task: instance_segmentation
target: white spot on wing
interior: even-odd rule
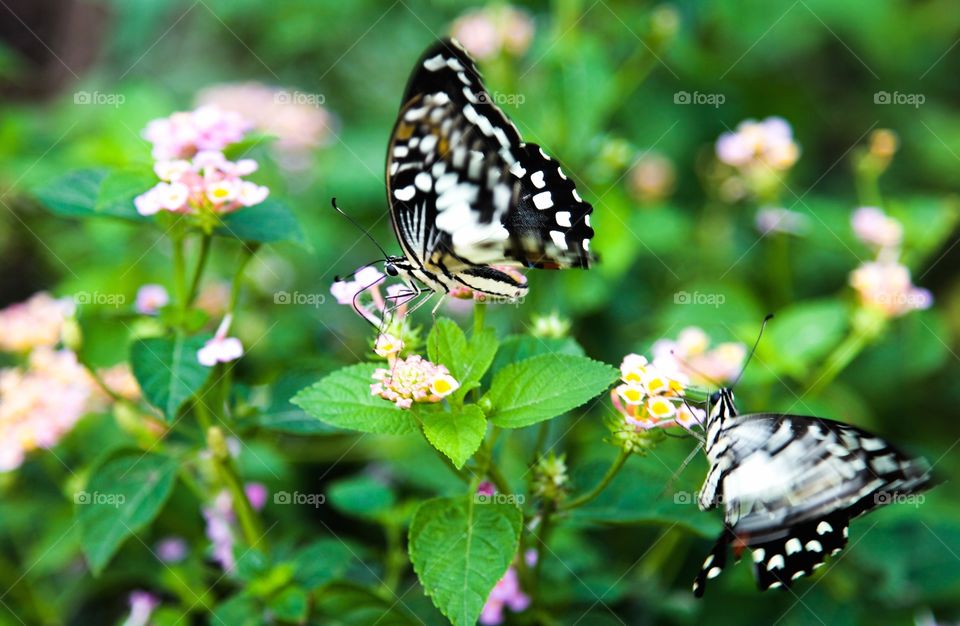
[[[785,545],[787,555],[800,552],[804,549],[799,539],[794,537],[788,540]]]
[[[767,563],[767,570],[781,569],[785,566],[784,556],[777,554],[770,558],[770,559]]]
[[[415,194],[415,188],[411,185],[398,189],[394,190],[394,196],[399,200],[403,201],[407,201],[413,198]]]
[[[813,552],[822,552],[822,545],[819,541],[813,540],[809,540],[806,545],[806,550]]]
[[[765,551],[762,547],[758,549],[754,550],[752,555],[754,563],[759,563],[763,561],[765,557]]]
[[[536,188],[541,189],[545,186],[544,176],[544,172],[542,170],[534,173],[529,178]]]
[[[818,535],[823,535],[832,532],[833,530],[832,526],[826,521],[821,521],[818,525],[816,529]]]
[[[519,161],[515,161],[510,167],[509,172],[518,178],[522,178],[526,173],[526,169],[521,165]]]
[[[571,212],[567,211],[558,211],[555,216],[557,224],[562,227],[571,227]]]
[[[583,201],[576,189],[573,189],[572,194],[574,198],[577,202],[583,202]]]
[[[711,579],[715,578],[721,573],[721,569],[718,567],[714,567],[709,570],[709,571],[706,578]]]
[[[446,66],[445,60],[441,54],[439,54],[424,61],[423,67],[430,71],[436,71]]]
[[[568,247],[564,234],[562,232],[555,230],[550,230],[549,234],[554,244],[559,248],[565,251]]]
[[[427,154],[433,151],[436,146],[438,140],[436,135],[430,134],[423,138],[420,144],[420,151]]]
[[[432,177],[426,172],[419,172],[414,179],[414,183],[417,188],[424,192],[428,192],[431,190],[433,181]]]
[[[552,207],[553,203],[550,191],[544,191],[533,196],[532,200],[537,209],[544,210]]]

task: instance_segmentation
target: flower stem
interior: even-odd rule
[[[202,235],[200,252],[187,297],[186,298],[186,306],[191,306],[195,299],[198,293],[199,287],[209,255],[212,239],[211,235],[206,233]]]
[[[184,249],[184,241],[182,235],[177,234],[172,238],[173,250],[173,269],[174,289],[178,313],[177,325],[182,328],[186,314],[187,303]]]
[[[806,394],[816,396],[839,375],[862,350],[881,332],[886,321],[884,317],[866,310],[860,309],[855,314],[852,332],[828,355],[821,367],[812,379],[813,381],[808,387]]]
[[[618,456],[614,461],[600,482],[590,491],[572,500],[560,505],[559,509],[563,511],[569,511],[584,505],[592,501],[599,496],[602,491],[606,488],[622,468],[630,456],[630,452],[621,450]]]
[[[487,307],[486,303],[478,302],[474,302],[473,319],[473,333],[475,335],[482,331],[484,327]]]

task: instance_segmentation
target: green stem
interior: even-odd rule
[[[186,306],[191,306],[197,296],[199,290],[199,286],[209,257],[209,252],[211,247],[212,237],[210,234],[202,234],[201,245],[199,256],[186,300]]]
[[[180,234],[174,236],[172,240],[173,246],[173,271],[174,287],[177,309],[179,313],[177,322],[179,327],[183,325],[187,306],[187,301],[185,279],[184,239]]]
[[[385,530],[387,549],[384,578],[383,583],[387,590],[395,597],[407,560],[402,545],[402,528],[397,524],[393,522],[388,522],[385,526]]]
[[[480,334],[484,327],[487,307],[486,303],[476,302],[474,303],[473,320],[473,331],[474,335]]]
[[[559,509],[563,511],[569,511],[584,505],[594,500],[610,483],[617,474],[622,468],[631,455],[628,451],[621,450],[619,454],[599,483],[590,491],[572,500],[560,505]]]
[[[861,309],[855,314],[853,328],[851,332],[828,356],[821,367],[814,376],[804,395],[816,396],[839,375],[862,350],[867,345],[881,332],[886,321],[881,315]]]

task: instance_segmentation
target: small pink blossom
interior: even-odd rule
[[[701,384],[712,384],[733,381],[739,373],[747,353],[746,346],[740,343],[724,342],[709,350],[710,340],[703,330],[697,327],[686,327],[679,334],[677,340],[661,339],[654,343],[652,350],[656,366],[686,380],[691,380]]]
[[[204,346],[197,352],[198,361],[204,366],[211,367],[219,363],[227,363],[240,358],[243,354],[243,346],[239,339],[226,336],[233,318],[229,313],[223,320],[214,337],[206,342]]]
[[[172,536],[160,540],[153,549],[160,560],[167,563],[177,563],[183,561],[188,556],[188,546],[186,541],[182,537]]]
[[[676,180],[676,174],[674,166],[670,159],[657,153],[650,153],[642,156],[633,164],[629,172],[629,188],[638,199],[643,202],[654,202],[670,195],[674,188]]]
[[[531,605],[531,599],[521,588],[518,572],[515,566],[511,565],[503,577],[499,580],[491,591],[484,605],[478,622],[485,626],[494,626],[502,623],[505,618],[504,610],[508,609],[515,614],[525,611]]]
[[[130,613],[121,626],[148,626],[152,615],[154,611],[160,604],[160,599],[155,595],[149,592],[137,590],[132,592],[129,597]]]
[[[206,535],[211,543],[212,557],[221,567],[225,571],[229,572],[233,570],[236,564],[234,553],[236,519],[233,511],[231,497],[228,491],[222,490],[214,499],[212,503],[203,507],[202,513],[206,521]]]
[[[265,505],[269,495],[267,487],[263,484],[258,482],[250,482],[245,485],[244,489],[247,497],[253,509],[260,511]]]
[[[246,120],[236,112],[222,110],[213,106],[203,106],[193,111],[175,113],[168,117],[150,121],[143,132],[143,137],[153,144],[153,157],[159,160],[167,160],[191,157],[199,151],[210,150],[221,151],[229,145],[242,141],[245,135],[252,127],[252,123]]]
[[[481,481],[477,488],[477,494],[484,496],[490,496],[495,495],[496,491],[495,487],[492,482],[488,481]]]
[[[164,286],[157,284],[145,284],[138,289],[135,302],[135,309],[138,313],[146,315],[156,315],[160,309],[169,304],[170,300],[169,294]]]
[[[403,342],[398,338],[388,334],[378,336],[376,342],[374,352],[379,356],[383,358],[390,359],[398,355],[403,348]]]
[[[874,207],[861,207],[855,210],[851,218],[851,223],[856,237],[865,243],[880,248],[896,248],[902,242],[903,234],[903,227],[899,221],[886,215],[881,209]]]
[[[863,306],[880,312],[888,318],[900,317],[911,311],[926,309],[932,306],[933,298],[928,290],[914,286],[911,280],[909,269],[903,265],[893,261],[880,260],[863,263],[850,274],[850,284],[856,291]]]
[[[452,35],[476,58],[486,60],[504,51],[515,56],[520,56],[528,49],[534,35],[534,26],[533,21],[528,14],[510,5],[500,5],[470,11],[455,20],[451,28]]]
[[[799,148],[794,141],[791,126],[780,117],[769,117],[761,121],[749,119],[740,123],[735,131],[722,134],[716,142],[716,154],[719,160],[729,165],[739,168],[751,168],[760,166],[779,171],[787,170],[792,167],[799,157]]]
[[[409,409],[414,402],[435,403],[452,393],[459,387],[459,383],[450,375],[446,367],[432,363],[417,355],[412,355],[405,359],[397,358],[391,360],[389,369],[381,368],[376,370],[373,375],[374,383],[370,386],[371,394],[393,402],[400,408]]]

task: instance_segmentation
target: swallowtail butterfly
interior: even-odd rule
[[[594,232],[590,225],[591,206],[580,197],[573,182],[538,145],[523,142],[516,127],[496,105],[484,87],[474,61],[456,40],[439,40],[423,54],[410,77],[387,151],[387,191],[393,227],[404,255],[386,257],[385,273],[400,277],[416,296],[425,290],[442,294],[463,286],[493,296],[515,299],[526,294],[526,284],[493,267],[500,265],[527,268],[558,269],[589,266],[592,258],[588,248]]]
[[[719,575],[725,566],[728,548],[731,544],[737,561],[744,553],[752,561],[758,589],[785,587],[823,565],[828,555],[836,554],[847,544],[849,520],[875,508],[934,486],[927,462],[904,455],[882,439],[859,428],[826,419],[774,413],[737,414],[732,391],[728,387],[711,395],[711,408],[705,424],[705,451],[710,467],[697,501],[702,511],[723,504],[725,529],[708,555],[693,585],[694,595],[702,597],[707,581]]]

